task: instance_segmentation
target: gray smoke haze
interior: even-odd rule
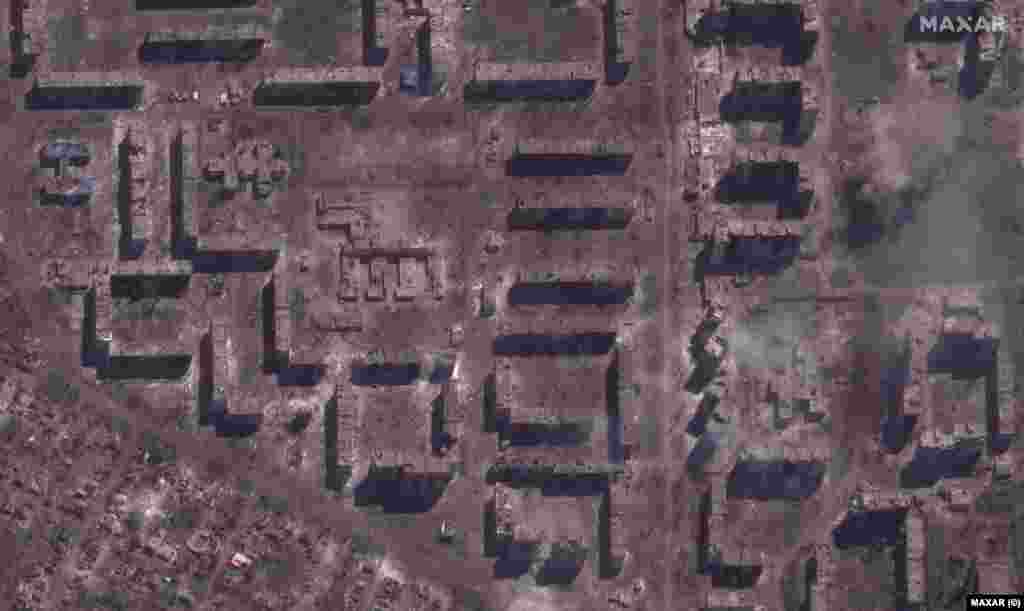
[[[793,367],[794,349],[801,338],[812,335],[815,331],[814,304],[810,302],[781,302],[773,304],[761,306],[749,315],[736,321],[726,338],[730,354],[735,358],[738,365],[752,368],[769,369],[783,369]]]
[[[1024,175],[1016,159],[1016,125],[997,121],[981,103],[952,100],[948,102],[923,101],[901,106],[889,105],[875,113],[873,129],[876,141],[870,155],[873,168],[855,202],[844,202],[843,206],[874,206],[883,229],[875,243],[858,249],[853,259],[870,284],[911,287],[926,284],[975,281],[1004,282],[1024,273],[1020,258],[1024,244],[1024,212],[1016,205],[1016,191],[1024,182]]]
[[[926,180],[935,168],[941,168],[945,158],[956,151],[957,143],[964,134],[964,125],[957,111],[957,103],[949,101],[943,102],[932,101],[917,101],[913,104],[887,105],[878,108],[873,115],[871,132],[875,142],[871,154],[875,182],[891,190],[896,190],[910,186],[915,181]]]

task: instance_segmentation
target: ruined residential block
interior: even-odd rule
[[[230,329],[225,325],[214,325],[212,331],[212,340],[214,348],[214,354],[220,357],[215,359],[214,368],[214,379],[220,384],[225,385],[232,379],[230,367],[228,358],[230,342]]]
[[[883,492],[872,491],[862,493],[860,497],[864,510],[879,510],[910,507],[912,497],[904,493],[889,491]]]
[[[427,260],[427,272],[430,289],[432,296],[436,299],[441,299],[444,295],[446,283],[445,280],[445,266],[442,258],[435,256],[430,256]]]
[[[827,462],[831,456],[831,451],[828,447],[816,445],[812,446],[797,446],[783,445],[782,459],[788,461],[812,461]]]
[[[355,241],[365,238],[370,224],[368,210],[356,207],[319,208],[317,214],[317,228],[324,231],[345,231],[351,240]]]
[[[369,284],[366,291],[366,299],[376,301],[384,300],[387,295],[387,289],[385,285],[385,279],[386,269],[389,264],[387,260],[383,258],[376,258],[370,261],[369,268]]]
[[[294,82],[265,80],[259,84],[253,93],[253,104],[258,107],[294,107],[311,106],[318,107],[341,106],[352,106],[369,104],[376,96],[380,88],[380,80],[368,81],[304,81]]]
[[[275,157],[268,162],[268,171],[270,179],[275,182],[280,182],[290,173],[290,165],[284,158]]]
[[[481,62],[476,65],[474,75],[474,80],[483,81],[549,80],[573,80],[580,79],[595,80],[601,77],[601,62],[593,61],[591,62],[564,62],[539,64],[527,62],[509,63]]]
[[[293,336],[293,321],[291,313],[288,309],[276,309],[274,314],[275,318],[276,334],[274,347],[279,356],[289,357],[291,353],[292,340]]]
[[[51,72],[48,79],[37,81],[25,96],[25,106],[27,110],[134,110],[144,103],[144,81],[139,74],[121,71],[107,73],[87,72],[55,73]]]
[[[943,319],[942,332],[945,334],[958,334],[973,335],[981,328],[982,322],[979,318],[971,315],[959,315],[957,316],[949,316]]]
[[[312,317],[313,326],[322,331],[333,332],[339,332],[358,331],[362,329],[362,321],[361,312],[357,306],[349,304],[344,304],[337,307],[315,311]]]
[[[395,295],[397,299],[411,299],[421,294],[425,289],[427,285],[426,261],[420,259],[409,257],[404,257],[399,260],[398,273],[398,280]]]
[[[954,486],[949,489],[949,507],[955,511],[969,511],[974,504],[976,494],[972,491],[958,486]]]
[[[977,290],[970,287],[959,287],[957,288],[948,288],[947,293],[942,299],[942,304],[943,312],[947,314],[953,313],[966,314],[972,315],[977,317],[981,317],[982,307]]]
[[[203,165],[203,178],[209,181],[222,181],[230,173],[234,173],[230,160],[224,156],[217,156],[206,160]]]
[[[354,301],[360,299],[362,274],[360,261],[356,257],[345,256],[343,253],[340,257],[339,299],[347,301]]]
[[[293,68],[279,68],[267,75],[262,82],[269,84],[311,83],[332,82],[370,82],[381,81],[382,71],[381,67],[357,66],[345,66],[343,67]]]
[[[764,611],[765,607],[758,604],[757,592],[745,591],[740,591],[721,589],[711,589],[707,595],[707,609],[750,609],[756,611]]]
[[[95,301],[95,313],[96,335],[97,339],[109,342],[113,341],[112,321],[113,319],[113,300],[109,283],[100,283],[94,287]]]

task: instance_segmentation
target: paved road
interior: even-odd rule
[[[673,372],[675,338],[674,299],[678,284],[673,263],[681,246],[676,240],[684,229],[673,225],[676,207],[684,204],[678,196],[681,191],[681,168],[684,161],[684,149],[678,146],[678,109],[669,106],[681,98],[685,99],[684,92],[669,89],[679,88],[688,73],[688,58],[685,53],[684,39],[680,37],[683,13],[678,2],[659,2],[644,6],[642,10],[654,10],[658,12],[656,84],[659,102],[659,120],[664,138],[666,167],[660,208],[662,237],[662,266],[658,285],[659,301],[658,320],[662,338],[661,355],[661,400],[659,404],[662,410],[660,446],[662,464],[665,469],[665,492],[664,507],[668,510],[662,518],[665,527],[663,589],[664,598],[663,610],[673,609],[682,602],[684,593],[680,591],[678,557],[682,544],[679,540],[685,533],[677,532],[690,517],[684,512],[680,517],[680,523],[673,523],[672,517],[676,512],[668,509],[687,504],[685,499],[674,498],[673,476],[685,476],[686,470],[671,466],[673,428],[668,421],[671,406],[678,405],[678,398],[674,394],[675,384]],[[666,42],[669,35],[681,46],[677,50],[687,62],[681,64],[678,57],[669,57]]]

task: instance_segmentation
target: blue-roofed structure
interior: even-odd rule
[[[276,264],[278,252],[274,250],[264,251],[223,251],[201,250],[191,256],[194,273],[211,274],[236,273],[261,273],[271,271]]]
[[[691,34],[698,44],[712,44],[717,42],[746,45],[755,44],[770,47],[782,47],[799,45],[803,36],[803,19],[802,8],[799,3],[752,4],[744,2],[731,2],[724,5],[723,10],[705,13],[691,28]]]
[[[82,143],[64,140],[59,140],[46,144],[41,151],[41,160],[44,164],[48,163],[65,162],[75,165],[86,165],[92,159],[87,145]]]
[[[326,367],[319,364],[299,364],[289,363],[276,372],[277,381],[278,385],[288,387],[312,387],[318,385],[326,374]]]
[[[912,431],[917,421],[917,416],[903,414],[903,402],[906,387],[910,380],[910,361],[911,353],[909,340],[897,343],[887,342],[881,350],[881,362],[880,379],[883,414],[881,429],[881,443],[890,453],[896,453],[902,450],[910,440]]]
[[[372,363],[368,364],[352,364],[350,382],[356,386],[402,386],[412,384],[420,377],[420,366],[416,363]]]
[[[908,415],[900,414],[886,417],[882,421],[880,438],[882,446],[891,453],[898,453],[910,442],[912,433],[918,419],[918,415]]]
[[[411,473],[403,467],[383,467],[371,466],[366,478],[357,484],[354,490],[354,498],[356,506],[379,506],[384,513],[423,513],[429,511],[443,495],[452,478],[450,474]]]
[[[991,436],[990,444],[992,454],[999,454],[1008,451],[1012,444],[1016,438],[1016,433],[998,432]]]
[[[536,575],[536,583],[542,587],[557,585],[567,586],[573,583],[580,573],[588,554],[587,549],[580,545],[573,545],[555,544],[546,558],[541,562]]]
[[[626,81],[631,69],[632,62],[622,62],[612,61],[606,63],[606,82],[610,85],[618,85]]]
[[[400,66],[399,83],[399,90],[403,93],[418,96],[430,96],[433,92],[433,62],[431,52],[431,30],[429,22],[425,22],[417,31],[416,36],[417,64]]]
[[[419,64],[407,64],[401,66],[399,72],[399,91],[405,94],[417,96],[430,96],[430,78],[423,78],[423,71]]]
[[[698,259],[698,273],[702,275],[728,275],[752,273],[775,274],[793,264],[799,256],[801,241],[800,236],[733,236],[728,243],[709,241]]]
[[[812,461],[748,460],[738,462],[729,476],[727,483],[727,496],[735,498],[762,500],[804,500],[812,496],[820,487],[824,479],[825,467],[823,463]]]
[[[215,432],[222,437],[245,437],[250,436],[259,431],[262,425],[263,415],[260,413],[236,414],[224,413],[221,417],[214,422]]]
[[[44,206],[57,206],[73,208],[87,205],[95,193],[96,181],[95,177],[83,177],[73,182],[71,187],[60,190],[53,190],[43,187],[40,192],[40,204]]]
[[[803,28],[803,13],[801,5],[797,2],[762,4],[754,4],[743,2],[729,3],[729,28],[738,41],[746,37],[752,42],[767,46],[782,46],[799,44]]]
[[[84,196],[91,196],[95,193],[96,185],[96,177],[86,176],[78,180],[74,188],[67,192],[71,196],[75,196],[79,195]]]
[[[508,294],[508,304],[513,306],[552,305],[597,305],[601,306],[620,305],[625,303],[633,296],[633,287],[629,285],[613,285],[609,283],[579,282],[534,282],[532,283],[517,283],[510,288]]]
[[[705,466],[713,460],[720,446],[720,436],[713,432],[706,432],[700,436],[697,443],[690,452],[687,458],[687,469],[691,476],[698,476],[702,473]]]
[[[911,462],[904,467],[900,474],[900,485],[905,488],[919,488],[930,487],[943,479],[972,477],[976,466],[982,455],[984,448],[983,439],[970,439],[960,441],[948,447],[919,447],[915,449]]]
[[[235,438],[248,437],[258,432],[262,425],[263,417],[262,413],[231,413],[227,411],[227,401],[223,399],[211,400],[206,411],[204,425],[212,426],[217,436]]]
[[[987,89],[997,68],[1000,64],[1001,53],[999,37],[1005,35],[997,33],[992,34],[984,32],[970,34],[964,41],[963,62],[957,79],[958,93],[964,98],[970,100],[975,98]],[[985,49],[991,42],[996,46]],[[987,37],[984,45],[982,37]]]
[[[25,106],[26,110],[45,111],[94,111],[133,110],[142,104],[143,87],[139,85],[43,85],[37,84],[25,95]]]
[[[892,546],[902,542],[904,535],[903,531],[907,512],[905,508],[854,512],[850,512],[845,518],[833,531],[833,541],[836,547],[842,549],[865,546]]]
[[[372,46],[364,49],[364,63],[368,66],[383,66],[386,64],[389,53],[389,49],[385,47]]]
[[[498,430],[499,442],[502,446],[529,447],[544,445],[558,447],[575,447],[583,445],[589,440],[590,428],[583,423],[571,422],[548,423],[538,422],[504,422],[499,418]]]
[[[729,172],[721,178],[716,186],[716,198],[724,202],[740,202],[778,200],[793,196],[799,188],[800,176],[798,163],[791,161],[750,161],[736,164]]]
[[[434,364],[429,376],[428,380],[430,384],[443,384],[449,381],[454,374],[456,363],[454,360],[437,360]]]
[[[624,229],[632,219],[633,213],[631,209],[625,208],[584,207],[572,208],[515,208],[509,212],[507,221],[509,230],[585,230]]]
[[[500,542],[497,552],[497,561],[495,562],[493,575],[495,579],[515,579],[526,575],[529,571],[539,547],[538,543],[530,541],[509,541]]]
[[[629,170],[633,155],[623,154],[545,154],[518,154],[506,161],[506,175],[513,177],[561,177],[622,176]]]
[[[996,367],[999,339],[992,337],[977,337],[967,334],[956,334],[948,333],[940,336],[939,340],[927,356],[928,370],[932,373],[949,373],[956,379],[970,379],[984,377]]]
[[[222,62],[248,62],[258,58],[265,44],[264,40],[255,38],[249,39],[242,38],[232,39],[188,39],[174,40],[154,39],[148,38],[139,48],[139,61],[144,64],[176,64]]]
[[[734,89],[721,98],[719,110],[723,121],[727,122],[752,121],[769,122],[798,120],[803,104],[802,87],[800,81],[771,82],[741,81],[735,83]]]
[[[799,163],[791,161],[749,161],[736,164],[715,186],[715,197],[723,203],[774,203],[777,207],[779,219],[803,218],[809,211],[813,198],[813,191],[807,190],[802,191]]]
[[[767,3],[727,2],[719,11],[707,12],[694,24],[688,28],[688,33],[696,44],[705,46],[719,43],[742,46],[756,45],[781,49],[783,65],[799,65],[805,63],[812,55],[818,39],[818,32],[804,30],[804,17],[802,8],[798,2]]]
[[[502,483],[513,488],[539,488],[543,496],[576,497],[595,498],[596,519],[593,550],[574,541],[567,544],[554,543],[547,555],[540,557],[536,555],[540,548],[541,541],[516,539],[509,529],[499,529],[496,502],[494,496],[485,503],[483,534],[485,556],[498,558],[494,568],[496,578],[514,578],[527,574],[532,568],[537,567],[536,580],[539,585],[566,585],[575,581],[590,551],[595,552],[595,571],[600,578],[611,577],[618,573],[612,565],[610,541],[611,517],[610,479],[608,473],[586,472],[564,472],[553,466],[501,463],[490,467],[484,477],[488,484]]]

